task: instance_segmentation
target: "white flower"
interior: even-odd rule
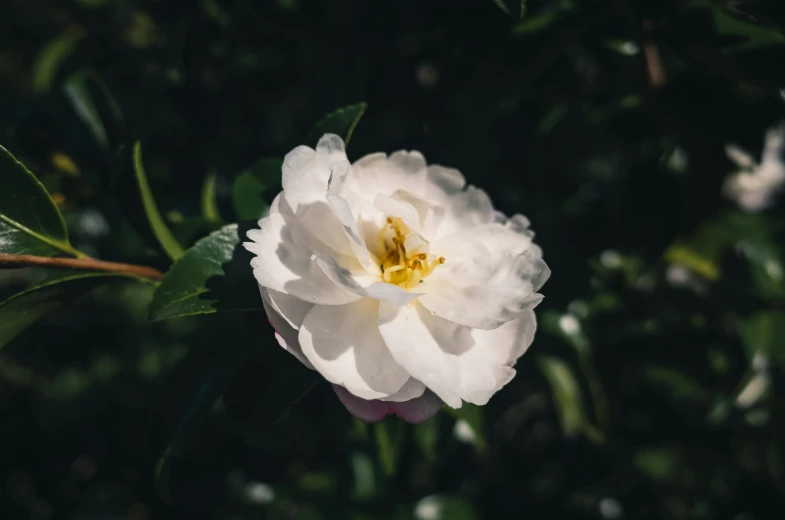
[[[785,186],[785,163],[783,155],[785,148],[785,122],[768,129],[766,135],[762,161],[759,165],[751,156],[739,148],[733,145],[726,146],[726,154],[741,170],[729,178],[724,187],[726,195],[732,199],[744,209],[750,212],[755,212],[770,206],[775,196]]]
[[[459,170],[427,164],[421,153],[400,151],[391,155],[371,154],[350,165],[341,138],[328,133],[319,142],[315,150],[301,145],[287,155],[283,165],[283,191],[273,202],[269,215],[258,222],[261,229],[249,231],[245,247],[256,255],[251,264],[261,289],[264,305],[280,345],[332,383],[341,401],[359,418],[372,422],[393,413],[415,423],[435,413],[443,402],[456,409],[465,401],[482,406],[514,376],[514,364],[531,343],[537,326],[533,309],[543,298],[537,292],[550,275],[526,218],[518,214],[509,219],[494,209],[486,192],[468,185]]]

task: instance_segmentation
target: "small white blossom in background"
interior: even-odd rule
[[[672,287],[680,289],[687,289],[697,294],[701,295],[706,294],[708,287],[707,282],[688,267],[679,263],[672,263],[667,266],[665,273],[665,279]]]
[[[415,507],[414,515],[417,520],[439,520],[442,516],[442,506],[441,501],[438,496],[429,496],[420,500]]]
[[[785,122],[781,122],[768,130],[765,137],[765,142],[760,165],[748,153],[733,145],[726,146],[726,152],[729,158],[739,167],[740,171],[731,176],[724,185],[724,191],[727,196],[732,199],[743,209],[749,212],[755,212],[769,207],[773,202],[775,196],[782,190],[785,184]]]
[[[267,484],[260,482],[249,482],[245,488],[245,497],[250,502],[258,504],[267,504],[272,502],[275,498],[275,493],[272,487]]]
[[[606,497],[599,501],[598,507],[600,514],[603,518],[613,520],[621,517],[623,510],[621,505],[618,500],[610,497]]]
[[[341,402],[356,416],[371,423],[393,413],[410,422],[419,422],[435,414],[443,403],[458,409],[464,401],[482,406],[515,376],[514,364],[532,343],[537,325],[533,309],[543,299],[538,292],[550,274],[524,215],[507,216],[496,210],[485,192],[467,184],[459,170],[428,164],[419,152],[375,153],[350,164],[340,137],[328,133],[319,142],[315,150],[301,145],[287,155],[283,165],[282,191],[244,245],[255,257],[251,264],[262,293],[265,309],[280,345],[332,383]]]
[[[579,334],[581,330],[581,326],[579,320],[574,316],[570,314],[566,314],[561,316],[559,320],[559,326],[565,334],[570,336],[574,335]]]
[[[455,424],[453,431],[454,437],[461,442],[468,444],[472,444],[476,438],[475,432],[468,422],[460,418]]]

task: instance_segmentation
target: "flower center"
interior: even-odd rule
[[[398,217],[388,217],[385,226],[379,234],[379,249],[382,253],[380,267],[382,271],[384,281],[408,289],[415,287],[437,267],[445,262],[445,257],[437,257],[428,254],[428,243],[423,238],[416,234]]]

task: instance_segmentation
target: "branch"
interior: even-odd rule
[[[136,276],[159,281],[164,274],[160,271],[150,267],[104,261],[88,258],[53,258],[28,255],[17,255],[0,253],[0,268],[43,267],[48,268],[106,272]]]

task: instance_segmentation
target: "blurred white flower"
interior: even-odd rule
[[[566,314],[561,316],[559,320],[559,326],[564,333],[571,336],[574,335],[579,334],[581,330],[581,326],[580,323],[576,317],[570,314]]]
[[[457,170],[428,164],[419,152],[375,153],[350,164],[339,136],[325,135],[314,149],[300,145],[286,156],[283,167],[283,188],[257,230],[249,231],[246,248],[256,255],[251,264],[261,288],[264,304],[280,345],[332,383],[341,401],[358,417],[373,422],[393,413],[413,423],[433,415],[444,402],[457,409],[463,401],[483,405],[516,374],[513,365],[533,341],[536,325],[533,308],[543,299],[537,292],[550,275],[526,218],[519,214],[509,218],[494,209],[486,192],[466,185],[463,175]]]
[[[473,443],[476,438],[476,434],[470,424],[466,421],[462,419],[456,420],[453,430],[453,434],[456,439],[464,443],[469,444]]]
[[[783,154],[785,150],[785,121],[769,129],[766,134],[762,160],[759,165],[748,153],[733,145],[726,146],[726,152],[729,158],[739,167],[740,171],[731,176],[725,184],[724,189],[726,195],[735,201],[742,208],[750,212],[758,211],[771,205],[775,196],[785,185],[785,158]]]

